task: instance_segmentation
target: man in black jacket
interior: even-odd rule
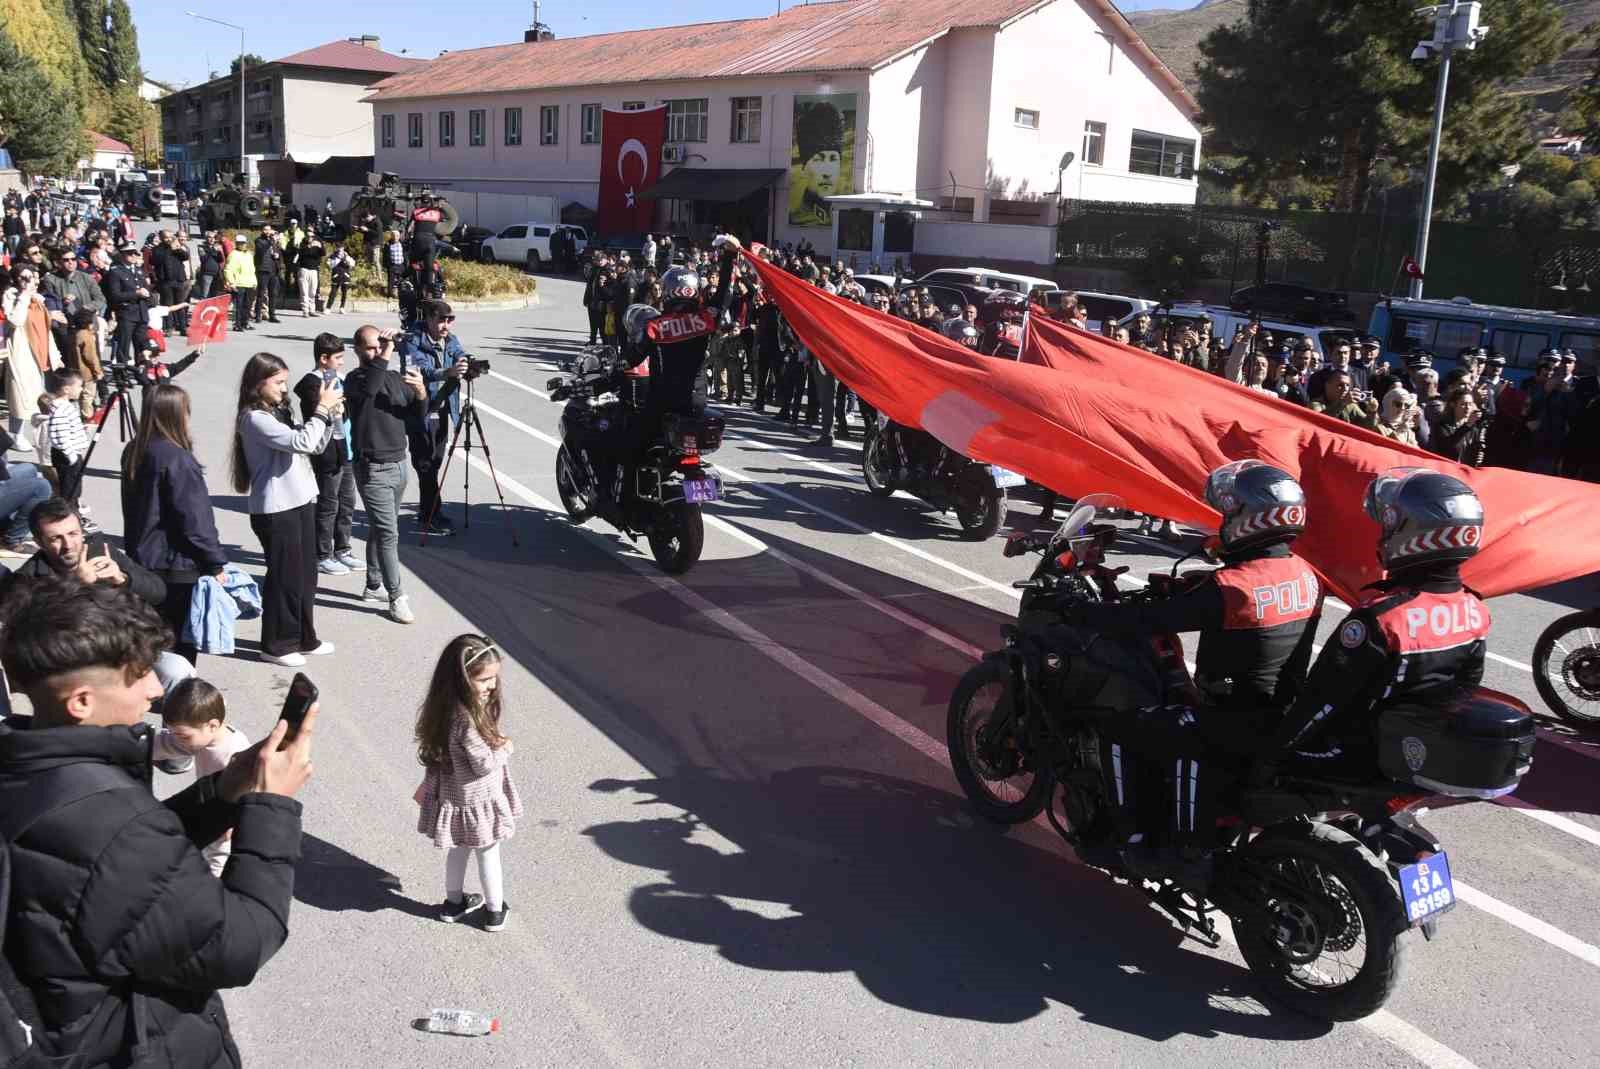
[[[199,260],[194,288],[191,293],[192,300],[206,299],[221,292],[221,278],[226,256],[214,231],[207,231],[198,252]]]
[[[70,502],[54,496],[34,506],[29,514],[29,527],[40,550],[16,568],[0,587],[0,601],[4,600],[10,586],[27,579],[76,577],[80,582],[118,587],[125,586],[151,606],[160,606],[166,595],[166,585],[160,578],[134,562],[121,551],[112,547],[104,538],[86,538],[78,511]]]
[[[237,1069],[240,1060],[217,989],[247,985],[285,941],[300,839],[300,804],[292,798],[309,778],[315,706],[286,750],[283,722],[261,743],[237,756],[227,769],[160,803],[149,792],[151,729],[142,719],[161,690],[150,667],[170,636],[156,613],[126,589],[48,580],[16,587],[5,605],[0,653],[12,685],[29,695],[34,716],[9,718],[0,728],[0,807],[10,840],[11,886],[4,953],[19,979],[34,996],[46,1033],[34,1039],[53,1056],[80,1055],[86,1065],[128,1065],[136,1042],[149,1045],[141,1064]],[[232,829],[233,852],[220,880],[212,877],[199,848]],[[43,798],[59,799],[17,828],[13,816]]]
[[[398,552],[398,514],[407,484],[408,423],[422,419],[427,389],[420,372],[409,367],[403,376],[389,367],[388,359],[395,346],[396,332],[367,325],[355,332],[354,345],[360,365],[345,378],[345,411],[350,423],[350,442],[355,459],[355,482],[368,516],[369,532],[366,547],[366,582],[364,601],[389,601],[391,618],[400,623],[413,623],[415,618],[402,591]]]
[[[117,264],[108,272],[103,282],[103,290],[108,306],[116,318],[116,331],[112,357],[113,361],[132,362],[138,358],[138,344],[148,326],[148,306],[151,299],[151,291],[143,271],[140,247],[129,241],[119,248]]]
[[[269,225],[263,227],[254,244],[254,261],[257,278],[257,287],[255,299],[255,321],[260,322],[265,318],[271,322],[278,323],[277,304],[279,292],[279,281],[283,260],[282,250],[278,244],[274,228]]]
[[[366,569],[351,551],[352,522],[356,501],[355,475],[348,456],[347,412],[335,412],[334,430],[324,451],[309,458],[318,483],[316,526],[319,573],[327,575],[343,575]],[[342,386],[338,377],[344,354],[344,343],[335,335],[324,331],[313,340],[315,367],[296,384],[295,392],[301,403],[303,419],[310,419],[321,403],[321,392],[326,385]]]

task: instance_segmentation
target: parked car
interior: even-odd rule
[[[931,272],[919,279],[918,283],[936,283],[955,286],[973,286],[988,289],[1003,289],[1027,295],[1037,290],[1054,290],[1058,285],[1054,280],[975,267],[943,268]]]
[[[1262,317],[1259,321],[1262,330],[1270,332],[1278,344],[1289,338],[1307,337],[1311,340],[1321,359],[1326,359],[1330,351],[1339,344],[1355,344],[1357,332],[1348,326],[1311,325],[1282,318]],[[1208,316],[1213,323],[1213,336],[1230,345],[1236,331],[1251,322],[1255,313],[1243,313],[1220,306],[1193,305],[1174,305],[1173,314],[1187,315],[1197,310]]]
[[[158,190],[162,216],[176,217],[178,213],[178,204],[176,191],[164,188]]]
[[[536,270],[544,263],[551,260],[550,239],[556,231],[563,230],[573,233],[578,255],[587,249],[587,233],[580,227],[556,223],[540,222],[527,222],[508,226],[495,235],[481,239],[479,246],[479,259],[487,263],[525,264],[529,270]]]
[[[1051,312],[1058,311],[1067,293],[1075,294],[1079,304],[1087,313],[1087,329],[1098,331],[1106,320],[1120,322],[1129,317],[1156,308],[1157,302],[1148,299],[1114,294],[1078,290],[1051,289],[1035,296]]]
[[[1254,313],[1306,324],[1335,323],[1354,323],[1346,294],[1289,283],[1267,283],[1235,290],[1229,297],[1229,308],[1237,312]]]
[[[495,236],[495,232],[488,228],[473,226],[461,226],[451,233],[449,243],[454,248],[456,256],[463,259],[483,260],[482,243],[485,239]]]

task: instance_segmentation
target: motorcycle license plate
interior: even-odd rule
[[[990,471],[996,486],[1002,489],[1023,486],[1026,480],[1021,475],[995,465],[990,465]]]
[[[688,479],[684,481],[684,497],[687,502],[694,503],[705,503],[717,501],[721,496],[721,489],[716,480],[708,479]]]
[[[1441,851],[1429,858],[1400,868],[1398,876],[1409,923],[1417,924],[1434,917],[1452,908],[1456,902],[1447,856]]]

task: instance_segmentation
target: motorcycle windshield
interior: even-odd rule
[[[1067,542],[1084,534],[1097,516],[1105,517],[1110,511],[1126,509],[1126,505],[1118,494],[1107,493],[1096,493],[1079,498],[1052,538],[1052,544]]]

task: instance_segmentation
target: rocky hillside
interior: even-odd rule
[[[1192,88],[1196,85],[1195,67],[1200,58],[1199,41],[1213,29],[1245,17],[1247,8],[1246,0],[1203,0],[1199,5],[1184,9],[1160,9],[1129,13],[1127,17],[1156,52]],[[1565,90],[1584,79],[1592,68],[1591,45],[1581,44],[1559,60],[1532,73],[1516,86],[1516,91],[1547,96],[1538,103],[1547,110],[1559,110],[1559,97]],[[1569,31],[1582,32],[1600,22],[1600,0],[1556,0]]]

